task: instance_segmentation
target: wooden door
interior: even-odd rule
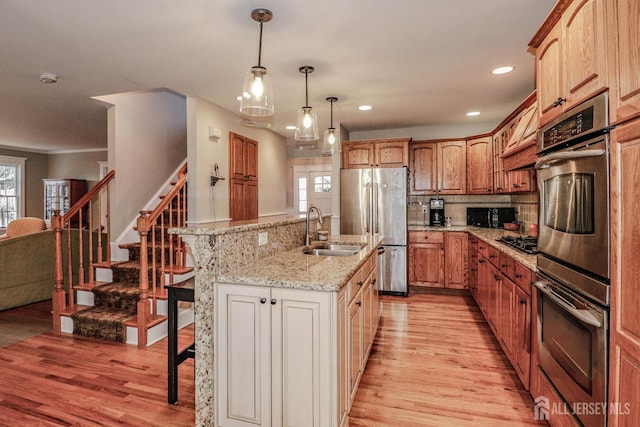
[[[437,194],[437,143],[420,142],[418,143],[415,142],[410,145],[409,151],[410,165],[410,179],[411,183],[410,190],[411,194]]]
[[[563,81],[562,46],[561,42],[562,32],[562,27],[558,22],[543,40],[540,45],[536,50],[536,82],[539,122],[539,126],[542,126],[558,116],[562,111],[562,107],[557,104],[558,98],[562,98],[564,93]]]
[[[363,168],[375,166],[374,159],[375,154],[374,152],[373,143],[369,142],[344,142],[342,145],[342,156],[343,168],[347,169],[352,168]]]
[[[245,150],[244,170],[245,178],[249,180],[257,181],[258,177],[258,142],[254,140],[247,138],[244,152]]]
[[[612,0],[607,3],[606,11],[607,15],[607,31],[609,59],[610,109],[610,121],[615,124],[640,116],[640,64],[640,56],[637,49],[640,44],[640,36],[637,30],[640,26],[640,17],[638,0]]]
[[[572,2],[563,15],[562,49],[564,61],[564,87],[566,102],[564,109],[569,109],[607,87],[605,42],[604,5],[604,0],[586,0]]]
[[[530,378],[531,348],[531,299],[529,295],[518,286],[515,286],[513,317],[513,365],[517,374],[526,390],[529,390]]]
[[[216,353],[217,374],[216,381],[217,411],[218,425],[241,427],[271,424],[271,318],[269,300],[270,295],[269,288],[222,284],[216,284],[216,328],[217,332]]]
[[[444,287],[443,267],[444,259],[444,252],[443,243],[424,243],[420,244],[409,244],[409,260],[410,282],[411,285],[430,287]]]
[[[408,139],[399,139],[393,140],[374,142],[375,160],[375,165],[378,167],[397,167],[408,166],[409,162],[408,155]]]
[[[445,288],[466,289],[467,285],[468,252],[467,245],[467,233],[463,232],[446,232],[445,237]]]
[[[438,142],[437,162],[438,184],[438,193],[443,195],[447,194],[466,194],[467,185],[466,184],[466,142],[462,140],[447,142]]]
[[[488,136],[486,137],[478,138],[467,140],[467,166],[467,194],[493,194],[493,173],[492,150],[492,138]]]
[[[230,163],[229,167],[230,179],[245,179],[246,149],[246,137],[230,132],[229,137],[229,143]]]
[[[640,291],[638,285],[638,271],[640,271],[640,230],[638,223],[640,175],[638,165],[640,165],[640,119],[636,119],[613,130],[611,145],[611,183],[612,187],[611,208],[612,216],[611,251],[611,304],[610,351],[609,394],[610,404],[621,405],[622,414],[612,414],[608,424],[614,426],[640,426],[640,401],[638,397],[640,381],[640,306]]]
[[[270,301],[267,305],[271,307],[271,337],[272,377],[272,425],[281,426],[313,426],[318,427],[335,422],[329,416],[335,408],[335,392],[332,369],[332,349],[336,349],[332,342],[331,324],[335,319],[331,310],[331,292],[312,292],[294,289],[272,288]]]

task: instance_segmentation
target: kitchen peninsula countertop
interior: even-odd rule
[[[237,268],[221,275],[217,278],[217,282],[224,282],[248,285],[276,287],[320,291],[337,292],[343,287],[363,263],[376,249],[382,240],[380,236],[342,235],[338,236],[330,236],[329,241],[315,242],[308,246],[301,246],[267,257],[249,265]],[[332,244],[349,244],[353,243],[364,245],[360,252],[351,256],[324,256],[304,255],[302,249],[320,244]]]
[[[537,256],[523,253],[508,246],[496,240],[504,236],[523,236],[519,233],[502,229],[496,229],[471,226],[459,226],[441,227],[421,225],[410,225],[408,227],[408,231],[429,231],[452,232],[466,232],[512,257],[530,270],[537,271]]]

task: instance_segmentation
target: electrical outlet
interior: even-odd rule
[[[422,213],[424,214],[428,213],[428,206],[425,204],[421,205],[422,207]]]
[[[260,232],[258,235],[258,245],[264,245],[268,243],[268,232]]]

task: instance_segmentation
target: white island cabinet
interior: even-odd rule
[[[215,303],[216,359],[216,425],[225,427],[242,426],[296,426],[315,427],[348,425],[348,412],[372,344],[380,313],[377,293],[374,289],[377,273],[375,252],[364,263],[339,291],[314,290],[227,283],[217,283]],[[358,320],[354,325],[353,313],[355,306]]]

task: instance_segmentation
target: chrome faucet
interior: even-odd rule
[[[310,219],[310,215],[311,211],[315,209],[317,213],[317,218],[320,225],[322,225],[323,221],[322,218],[322,214],[319,208],[315,206],[312,205],[307,209],[306,216],[305,242],[305,246],[310,244],[309,225]]]

